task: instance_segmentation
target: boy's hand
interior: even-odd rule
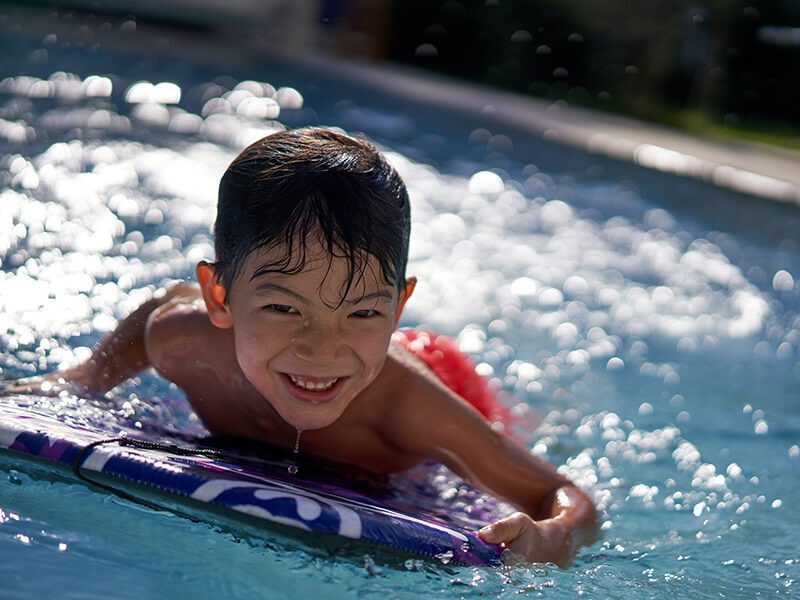
[[[573,552],[570,530],[556,518],[534,521],[528,514],[517,512],[507,517],[481,529],[478,533],[481,539],[488,543],[502,544],[516,554],[521,556],[529,562],[544,563],[554,563],[563,568],[569,566]]]

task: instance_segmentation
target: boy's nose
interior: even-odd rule
[[[338,329],[334,324],[310,321],[304,324],[302,335],[298,336],[295,341],[295,351],[298,357],[309,362],[320,364],[329,364],[342,357],[343,348],[342,337]]]

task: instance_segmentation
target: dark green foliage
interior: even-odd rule
[[[464,78],[555,99],[562,98],[578,104],[603,106],[655,119],[672,110],[698,110],[714,120],[734,125],[743,119],[772,119],[800,123],[800,45],[777,45],[763,40],[764,26],[800,27],[800,3],[789,0],[656,0],[634,2],[587,0],[394,0],[392,7],[389,58]]]

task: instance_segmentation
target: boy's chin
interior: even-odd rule
[[[289,411],[279,412],[280,415],[287,424],[296,429],[302,431],[306,431],[322,429],[331,425],[337,421],[343,411],[332,411],[324,409],[312,410],[308,411]]]

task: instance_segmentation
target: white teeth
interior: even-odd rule
[[[338,380],[338,378],[333,378],[327,381],[320,381],[314,382],[298,378],[292,375],[289,375],[290,381],[296,386],[311,391],[323,391],[331,388]]]

